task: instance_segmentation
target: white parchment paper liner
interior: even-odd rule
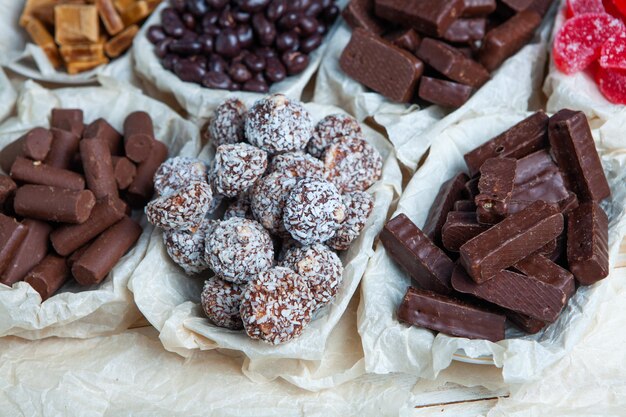
[[[127,286],[130,276],[145,254],[152,228],[143,220],[144,231],[138,243],[118,264],[107,278],[98,286],[87,288],[81,287],[72,281],[65,285],[61,292],[42,303],[39,294],[23,281],[11,287],[0,284],[0,336],[15,335],[30,339],[35,339],[53,336],[82,338],[122,331],[140,317]],[[5,146],[34,126],[49,126],[49,115],[52,108],[83,108],[86,123],[103,116],[120,132],[126,117],[131,111],[144,110],[153,116],[156,136],[169,146],[172,154],[178,153],[185,141],[198,142],[198,130],[194,125],[184,120],[166,106],[142,95],[139,91],[127,86],[115,86],[110,83],[109,87],[71,88],[50,91],[43,88],[29,80],[21,91],[17,106],[17,117],[10,119],[0,126],[0,148]]]
[[[160,338],[166,349],[188,357],[194,349],[210,350],[220,348],[240,351],[256,362],[250,366],[250,371],[265,369],[270,377],[273,372],[271,359],[293,359],[289,367],[293,369],[303,369],[297,360],[322,361],[330,334],[344,313],[361,279],[373,250],[373,243],[387,217],[390,206],[400,193],[402,177],[390,143],[382,136],[364,125],[363,129],[367,140],[377,148],[385,161],[382,179],[369,190],[375,197],[375,207],[364,231],[350,249],[342,254],[345,269],[341,288],[335,301],[318,316],[299,338],[279,346],[272,346],[249,338],[242,332],[234,332],[211,325],[202,312],[198,303],[203,281],[202,275],[196,278],[189,277],[169,259],[162,242],[162,232],[157,230],[152,235],[146,256],[134,273],[130,283],[137,304],[144,316],[161,332]],[[341,111],[335,107],[305,104],[316,122],[327,115]],[[319,386],[316,381],[308,381],[299,370],[297,375],[292,377],[312,390]],[[210,160],[214,152],[208,147],[203,150],[201,157]],[[319,367],[319,363],[304,365],[309,370]],[[185,148],[183,154],[194,155]]]
[[[496,366],[503,368],[503,379],[509,383],[518,383],[538,378],[542,371],[574,347],[586,330],[595,323],[595,312],[610,285],[611,277],[595,286],[580,288],[557,321],[536,336],[524,336],[514,331],[508,331],[507,340],[497,343],[438,335],[428,330],[399,323],[396,318],[396,311],[407,288],[412,282],[386,254],[383,247],[379,244],[363,279],[361,301],[359,308],[359,330],[363,343],[367,371],[378,373],[404,372],[434,379],[440,371],[448,367],[457,349],[463,349],[468,357],[492,356]],[[426,162],[417,172],[405,190],[394,216],[404,212],[419,226],[423,225],[430,207],[442,183],[458,172],[466,169],[463,155],[524,118],[528,114],[515,114],[504,111],[490,116],[482,116],[462,120],[442,131],[434,141]],[[612,191],[612,198],[602,206],[607,211],[610,221],[609,237],[611,261],[615,262],[619,246],[626,230],[624,207],[626,203],[626,190],[624,165],[626,161],[626,142],[622,134],[626,120],[624,116],[609,121],[593,132]]]
[[[265,94],[238,91],[232,92],[225,90],[209,89],[197,84],[182,81],[172,72],[164,68],[154,52],[155,46],[146,38],[146,32],[151,25],[157,24],[161,22],[160,11],[168,5],[163,3],[144,25],[134,41],[133,53],[136,64],[135,68],[140,75],[162,92],[173,94],[180,105],[193,118],[199,119],[209,117],[217,106],[230,97],[237,97],[245,101],[256,100],[266,96]],[[327,48],[337,27],[336,23],[329,31],[323,43],[317,50],[310,54],[310,63],[306,70],[299,75],[288,77],[284,80],[271,86],[269,93],[282,93],[293,99],[301,99],[303,91],[317,70]],[[347,4],[347,0],[338,0],[337,4],[342,8]]]
[[[4,121],[4,119],[8,117],[14,109],[14,106],[17,99],[17,93],[15,89],[3,70],[0,68],[0,122]]]

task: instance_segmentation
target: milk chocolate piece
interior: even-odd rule
[[[73,190],[83,190],[85,187],[85,181],[81,175],[71,171],[50,166],[40,162],[18,157],[15,161],[11,169],[11,177],[18,182],[31,184],[46,185]]]
[[[385,30],[386,23],[375,15],[374,10],[374,0],[351,0],[344,10],[342,14],[345,20],[352,29],[361,28],[378,35],[382,34]]]
[[[446,294],[451,291],[450,280],[454,264],[446,254],[439,248],[408,218],[403,213],[386,223],[380,235],[380,239],[390,257],[396,262],[424,289]]]
[[[567,257],[570,270],[581,285],[591,285],[608,276],[609,272],[608,237],[608,217],[601,207],[596,202],[584,202],[568,217]]]
[[[537,319],[518,313],[511,311],[506,311],[505,313],[508,320],[509,320],[517,327],[523,331],[529,334],[535,334],[542,330],[546,327],[547,323]]]
[[[417,30],[430,36],[442,36],[448,28],[460,15],[464,6],[463,0],[450,0],[446,1],[436,0],[375,0],[375,9],[376,15],[390,22],[405,26],[413,27]]]
[[[103,140],[108,144],[111,155],[122,155],[124,150],[123,149],[122,135],[116,130],[104,119],[100,118],[95,121],[88,126],[86,128],[83,135],[83,139],[98,139]]]
[[[17,214],[21,216],[26,217],[54,222],[73,223],[82,223],[87,220],[95,204],[95,198],[92,192],[88,190],[76,191],[55,187],[39,185],[24,185],[18,189],[15,195],[14,207]]]
[[[512,11],[514,13],[518,13],[522,11],[527,10],[534,2],[534,0],[500,0],[502,4]]]
[[[155,140],[153,124],[151,117],[145,112],[137,111],[129,115],[124,122],[124,142],[126,157],[137,163],[140,163],[147,159],[154,144]]]
[[[475,212],[476,208],[474,201],[470,200],[459,200],[455,202],[454,207],[454,211],[465,212]]]
[[[474,281],[480,284],[493,278],[501,270],[509,267],[532,254],[560,235],[563,230],[563,216],[555,206],[539,201],[518,213],[511,215],[493,227],[467,242],[460,248],[461,262]]]
[[[115,179],[119,190],[124,190],[128,188],[133,181],[136,175],[137,169],[135,164],[126,157],[113,157],[112,159]]]
[[[441,236],[442,228],[445,222],[449,212],[453,209],[455,202],[463,197],[464,193],[464,186],[468,179],[466,174],[459,173],[451,179],[447,181],[441,186],[437,195],[431,207],[424,225],[423,230],[424,234],[438,246],[441,247]]]
[[[95,240],[78,260],[72,265],[72,274],[78,283],[85,286],[99,284],[133,245],[137,242],[142,232],[142,228],[129,217],[124,217],[123,219],[108,229]]]
[[[462,17],[468,17],[485,16],[492,13],[496,10],[496,0],[463,0],[463,6]]]
[[[482,43],[481,49],[478,55],[478,60],[488,71],[493,71],[500,67],[505,60],[512,56],[531,40],[535,31],[540,25],[542,18],[537,12],[530,10],[526,10],[519,13],[501,25],[489,31],[485,36]]]
[[[56,168],[67,169],[71,167],[75,156],[79,149],[80,137],[72,132],[60,129],[55,128],[51,129],[53,137],[51,148],[49,153],[44,161],[47,164]]]
[[[363,29],[356,29],[352,34],[351,40],[343,52],[340,59],[340,66],[346,74],[373,90],[394,101],[401,102],[408,102],[413,98],[418,81],[423,72],[423,63],[413,55],[405,50],[397,47],[381,38],[370,33]]]
[[[428,291],[409,288],[406,293],[397,313],[399,321],[437,331],[454,336],[475,339],[484,339],[496,342],[505,339],[505,316],[480,309],[464,302]]]
[[[43,301],[45,301],[58,291],[70,276],[68,267],[64,258],[51,254],[45,258],[26,276],[25,280],[33,289],[39,293]]]
[[[161,141],[154,141],[154,145],[151,150],[150,155],[146,160],[138,165],[135,178],[127,190],[127,201],[134,206],[143,206],[152,196],[154,192],[154,188],[153,179],[154,175],[162,163],[167,159],[168,153],[168,148]]]
[[[101,19],[107,31],[111,35],[115,35],[120,32],[124,29],[124,24],[121,17],[115,8],[112,0],[96,0],[95,4]]]
[[[20,223],[15,219],[0,213],[0,273],[4,272],[11,262],[23,241],[26,237],[28,232],[28,227]]]
[[[464,158],[471,176],[473,176],[478,173],[480,168],[487,159],[497,157],[507,157],[519,159],[532,153],[544,148],[548,146],[548,125],[549,117],[543,112],[537,112],[506,131],[465,155]]]
[[[549,121],[549,138],[553,156],[564,174],[568,187],[576,192],[581,200],[587,200],[600,201],[610,196],[610,189],[599,158],[586,116],[581,112],[564,109],[558,112]]]
[[[470,43],[482,40],[485,36],[487,24],[487,18],[462,18],[453,22],[443,35],[443,39],[453,43]]]
[[[424,38],[421,43],[417,53],[418,58],[422,59],[425,63],[452,80],[478,89],[490,79],[489,72],[477,62],[468,58],[455,48],[443,42],[429,38]]]
[[[477,208],[477,218],[480,223],[487,224],[495,224],[505,218],[508,213],[508,206],[513,192],[516,175],[517,160],[512,158],[490,158],[484,163],[480,169],[481,174],[478,186],[480,194],[476,196],[475,201]]]
[[[554,0],[535,0],[528,9],[536,12],[543,17],[545,16],[554,2]]]
[[[448,214],[446,222],[443,227],[442,232],[442,242],[444,247],[448,250],[454,252],[458,252],[461,246],[467,242],[490,228],[488,225],[478,223],[475,212],[469,212],[453,211]]]
[[[15,283],[22,280],[30,270],[40,262],[48,254],[48,239],[53,227],[45,222],[29,219],[25,219],[22,224],[27,227],[28,231],[24,239],[19,247],[16,251],[8,266],[1,275],[0,282],[6,285],[11,286]]]
[[[52,109],[51,118],[51,127],[71,132],[80,138],[82,135],[84,130],[83,117],[83,111],[79,109]]]
[[[97,199],[109,196],[118,197],[118,190],[108,143],[103,140],[97,139],[88,139],[80,141],[80,154],[83,167],[88,188],[91,190]]]
[[[421,79],[418,94],[420,98],[428,102],[445,107],[450,107],[454,108],[462,106],[470,97],[473,91],[472,87],[450,81],[441,80],[424,76]]]
[[[53,138],[49,130],[42,128],[34,128],[18,139],[6,146],[0,153],[0,163],[4,172],[9,173],[14,161],[17,157],[22,156],[35,160],[40,161],[44,160],[48,154],[50,150]]]
[[[472,200],[480,193],[478,186],[480,178],[479,177],[475,177],[471,179],[465,184],[465,191],[468,197]]]
[[[90,243],[85,244],[75,251],[67,258],[66,263],[70,269],[70,271],[73,266],[87,250],[92,242],[88,242]]]
[[[0,175],[0,207],[4,205],[7,201],[11,199],[14,193],[17,188],[17,186],[13,180],[8,176],[4,175]]]
[[[107,55],[111,58],[115,58],[121,55],[129,49],[132,44],[134,39],[136,35],[139,31],[139,26],[135,25],[131,25],[118,34],[112,38],[105,44],[104,48]]]
[[[389,41],[396,46],[403,49],[408,51],[413,54],[416,53],[418,48],[421,41],[421,38],[417,32],[414,29],[411,28],[407,29],[402,29],[394,31],[385,35],[384,38]]]

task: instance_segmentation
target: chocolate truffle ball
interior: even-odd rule
[[[374,206],[374,199],[369,193],[360,191],[342,195],[344,204],[346,208],[346,218],[337,231],[334,237],[326,242],[327,245],[336,250],[344,251],[348,249],[354,240],[356,240],[365,226]]]
[[[285,235],[286,233],[283,221],[284,208],[287,199],[291,191],[296,184],[297,178],[291,176],[281,172],[275,172],[257,181],[252,190],[251,199],[251,207],[255,218],[267,229],[274,234]]]
[[[232,98],[227,100],[218,107],[208,126],[208,131],[211,142],[215,147],[225,144],[233,144],[245,141],[245,122],[247,110],[246,106],[240,99]]]
[[[150,223],[165,230],[177,229],[182,230],[195,231],[201,224],[210,208],[212,197],[212,193],[211,188],[207,182],[193,181],[186,186],[173,193],[158,198],[150,202],[146,207],[145,212]]]
[[[301,152],[291,152],[283,154],[277,155],[272,159],[270,170],[272,172],[282,172],[295,177],[311,177],[324,178],[324,165],[320,160],[308,154]]]
[[[223,218],[225,220],[235,217],[243,218],[247,219],[254,220],[254,216],[251,209],[250,194],[248,190],[237,197],[237,198],[228,205],[224,213]]]
[[[267,153],[253,146],[243,143],[228,145],[222,145],[218,147],[212,167],[211,174],[211,182],[215,192],[228,197],[235,197],[249,188],[262,176],[267,168]]]
[[[364,191],[381,178],[383,162],[379,152],[364,140],[351,137],[344,137],[337,140],[325,150],[323,158],[325,167],[326,179],[333,182],[342,193],[357,191]]]
[[[206,164],[198,158],[184,157],[175,157],[167,160],[161,165],[155,174],[154,179],[154,187],[157,195],[162,196],[170,194],[174,192],[188,184],[192,181],[207,181],[208,170]]]
[[[318,158],[322,156],[327,147],[331,145],[336,140],[342,137],[348,137],[363,138],[362,129],[356,119],[348,115],[342,114],[332,114],[321,120],[316,126],[312,137],[307,147],[308,152],[312,155]]]
[[[243,324],[240,314],[240,308],[244,286],[225,281],[216,277],[212,277],[205,282],[201,297],[201,302],[203,310],[210,321],[217,326],[233,330],[238,330],[243,329]]]
[[[205,243],[207,238],[218,224],[218,221],[205,219],[198,229],[194,232],[177,230],[166,230],[163,234],[163,238],[166,249],[171,259],[180,266],[181,266],[186,273],[190,275],[200,273],[208,268],[205,255]]]

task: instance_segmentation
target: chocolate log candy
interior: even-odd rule
[[[480,168],[487,159],[497,157],[507,157],[519,159],[532,153],[544,148],[548,146],[548,127],[549,117],[543,112],[537,112],[474,150],[465,154],[464,158],[471,177],[479,172]]]
[[[86,128],[83,135],[83,139],[99,139],[105,141],[108,145],[111,155],[123,155],[124,150],[123,147],[123,140],[121,134],[115,130],[105,119],[99,118],[88,126]]]
[[[126,209],[126,204],[118,198],[112,196],[108,196],[98,201],[94,207],[89,217],[84,223],[76,225],[64,225],[58,228],[51,234],[50,239],[55,250],[59,254],[63,256],[67,256],[94,238],[124,217]]]
[[[461,246],[467,242],[490,228],[488,225],[478,223],[475,212],[471,211],[465,212],[453,211],[448,214],[446,222],[443,227],[442,232],[442,243],[444,248],[453,252],[458,252]]]
[[[542,18],[537,12],[530,10],[526,10],[519,13],[501,25],[489,31],[484,37],[480,51],[478,55],[478,60],[488,71],[493,71],[500,67],[505,60],[512,56],[531,40],[535,31],[540,25]]]
[[[342,15],[345,20],[352,29],[361,28],[378,35],[382,34],[385,30],[386,22],[376,16],[374,12],[375,0],[351,0],[344,10]]]
[[[4,175],[0,175],[0,208],[12,197],[14,193],[17,188],[17,186],[13,180],[8,176]]]
[[[6,285],[11,286],[15,283],[22,280],[30,270],[40,262],[48,254],[48,239],[53,227],[45,222],[29,219],[25,219],[22,224],[29,229],[27,234],[11,260],[8,266],[1,275],[0,282]]]
[[[61,257],[51,254],[46,257],[26,276],[25,281],[36,291],[40,294],[42,301],[46,300],[62,287],[65,282],[70,276],[70,272],[65,259]]]
[[[397,312],[399,321],[437,331],[454,336],[472,339],[484,339],[495,342],[505,339],[505,316],[480,309],[464,302],[428,291],[413,288],[409,287]]]
[[[477,218],[480,223],[487,224],[496,224],[508,215],[508,206],[513,192],[516,175],[517,160],[512,158],[490,158],[484,163],[480,169],[481,174],[478,186],[480,194],[475,197],[475,202],[477,206]]]
[[[120,221],[108,229],[98,237],[72,266],[72,274],[78,283],[85,286],[99,284],[133,245],[137,242],[142,232],[142,228],[129,217],[125,217]]]
[[[475,202],[471,200],[459,200],[454,203],[454,211],[465,212],[475,212],[476,208]]]
[[[429,212],[423,228],[424,234],[438,246],[441,246],[441,232],[449,212],[453,210],[455,202],[463,197],[464,193],[464,186],[468,179],[466,174],[459,173],[451,179],[447,181],[441,186]]]
[[[485,16],[492,13],[496,10],[496,0],[464,0],[463,3],[462,17],[468,17]]]
[[[467,57],[461,52],[455,48],[441,41],[429,38],[424,38],[421,43],[417,53],[418,57],[436,70],[452,80],[478,89],[490,79],[489,72],[477,62]]]
[[[460,15],[464,6],[463,0],[450,0],[446,1],[436,0],[375,0],[375,9],[376,15],[388,21],[399,25],[413,27],[417,30],[430,36],[442,36],[448,28]]]
[[[600,201],[610,196],[610,189],[599,158],[587,119],[584,113],[565,109],[560,111],[550,118],[549,127],[549,138],[553,156],[564,174],[568,187],[576,192],[581,200],[587,200]]]
[[[113,167],[111,156],[107,142],[99,139],[88,139],[80,141],[80,154],[83,167],[88,188],[93,192],[97,199],[103,198],[107,196],[118,197],[118,190]]]
[[[352,34],[351,40],[343,52],[340,59],[340,65],[343,71],[349,76],[375,91],[392,100],[400,102],[408,102],[412,99],[419,79],[423,72],[423,63],[413,55],[405,50],[399,48],[377,36],[370,33],[363,29],[356,29]]]
[[[446,41],[454,43],[465,43],[470,44],[477,41],[481,41],[485,36],[487,24],[487,18],[464,18],[463,19],[459,19],[452,23],[443,36]]]
[[[79,109],[52,109],[50,125],[51,127],[71,132],[81,138],[84,130],[83,115],[83,111]]]
[[[76,191],[55,187],[39,185],[24,185],[16,191],[14,204],[15,212],[21,216],[48,221],[77,224],[82,223],[88,219],[96,200],[92,192],[88,190]]]
[[[66,263],[70,269],[70,271],[76,261],[78,261],[87,250],[92,242],[88,242],[90,243],[85,244],[75,251],[66,259]]]
[[[535,334],[537,333],[546,327],[547,323],[537,319],[518,313],[511,311],[506,311],[505,314],[508,320],[512,322],[516,327],[529,334]]]
[[[16,221],[16,219],[0,214],[0,273],[4,272],[14,257],[16,253],[26,236],[28,231],[28,227]]]
[[[454,264],[444,252],[430,241],[406,215],[400,214],[386,224],[380,235],[380,239],[390,257],[408,272],[412,279],[416,281],[422,288],[446,294],[451,291],[450,280]]]
[[[34,128],[18,139],[6,146],[0,153],[0,164],[4,172],[8,173],[13,163],[17,157],[21,156],[40,161],[45,159],[50,150],[52,142],[52,135],[49,130],[42,128]]]
[[[53,128],[51,130],[53,137],[51,148],[49,153],[45,159],[44,162],[49,165],[57,168],[66,169],[70,168],[79,149],[80,137],[71,132],[60,129]]]
[[[592,285],[609,275],[608,232],[608,217],[599,205],[593,202],[584,202],[568,217],[567,246],[567,257],[570,270],[581,285]]]
[[[12,166],[10,174],[13,179],[19,182],[31,184],[46,185],[74,190],[83,190],[85,187],[85,181],[81,175],[71,171],[54,167],[40,162],[18,157]]]
[[[119,190],[124,190],[128,188],[133,181],[135,177],[137,172],[137,168],[135,164],[129,159],[125,157],[112,157],[113,166],[115,179]]]
[[[469,99],[473,91],[472,87],[450,81],[441,80],[424,76],[421,79],[418,94],[420,98],[428,102],[445,107],[460,107]]]
[[[462,264],[475,282],[480,284],[493,278],[501,270],[509,267],[532,254],[560,235],[563,230],[563,215],[559,212],[557,207],[538,201],[518,213],[511,215],[498,224],[467,242],[460,249]]]
[[[153,179],[156,172],[162,163],[167,159],[168,153],[168,147],[159,141],[155,141],[149,157],[143,162],[138,165],[135,178],[128,188],[127,201],[134,206],[143,206],[152,196],[154,192],[154,184]]]
[[[124,123],[124,144],[126,155],[128,158],[137,163],[141,163],[147,159],[155,142],[153,122],[150,116],[146,112],[139,111],[129,114]]]

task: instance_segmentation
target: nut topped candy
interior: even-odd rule
[[[154,187],[157,195],[162,196],[170,194],[178,190],[192,181],[207,181],[207,167],[205,163],[198,158],[184,157],[175,157],[167,160],[161,165],[155,174],[154,179]]]
[[[205,253],[206,240],[217,226],[218,221],[205,219],[198,229],[194,232],[177,230],[166,230],[163,234],[163,238],[166,249],[171,259],[180,266],[189,275],[200,273],[208,268],[208,264],[206,260]]]
[[[301,152],[290,152],[274,156],[270,165],[270,172],[282,172],[295,177],[313,177],[324,178],[324,165],[320,160],[308,154]]]
[[[326,179],[333,182],[342,193],[357,191],[364,191],[381,178],[383,162],[379,152],[363,139],[351,137],[344,137],[339,139],[327,148],[323,157],[326,173]]]
[[[213,198],[211,188],[207,182],[193,181],[186,186],[171,194],[156,199],[147,204],[145,211],[148,221],[152,224],[163,229],[168,230],[176,229],[193,231],[200,226],[209,210]]]
[[[346,208],[346,218],[337,231],[334,237],[325,243],[332,248],[339,251],[348,250],[353,241],[357,239],[363,229],[374,207],[374,199],[369,193],[361,191],[350,193],[342,196],[344,204]]]
[[[258,222],[240,218],[231,218],[220,223],[206,241],[206,254],[209,267],[222,279],[239,284],[247,282],[255,277],[259,273],[272,267],[274,254],[272,239],[269,234]]]
[[[286,201],[291,191],[296,184],[297,178],[291,176],[280,172],[274,172],[258,181],[252,189],[251,200],[251,207],[255,218],[267,229],[272,233],[282,235],[286,234],[283,219],[284,209]]]
[[[363,133],[361,127],[356,119],[348,115],[342,114],[332,114],[322,119],[316,126],[312,137],[307,147],[308,152],[319,159],[323,154],[327,147],[331,145],[336,140],[344,136],[359,138],[363,138]]]
[[[313,133],[313,128],[311,116],[301,103],[290,99],[280,93],[262,99],[256,102],[248,113],[245,125],[246,137],[250,143],[272,154],[303,150],[306,146]]]
[[[341,260],[335,253],[326,246],[322,244],[316,244],[314,245],[300,248],[296,247],[292,248],[286,254],[283,262],[283,266],[290,268],[305,279],[313,297],[314,302],[313,313],[332,301],[336,295],[342,281],[343,267]]]
[[[324,242],[334,236],[341,223],[344,221],[346,208],[343,204],[340,194],[333,184],[324,180],[307,178],[300,179],[290,194],[284,209],[284,223],[286,229],[294,239],[304,245]]]
[[[236,330],[243,329],[243,323],[241,319],[240,310],[243,290],[245,286],[240,285],[229,282],[216,277],[211,277],[205,282],[201,297],[201,304],[204,312],[210,321],[217,326],[229,329]]]
[[[247,285],[244,291],[240,311],[247,335],[254,339],[259,339],[274,345],[286,342],[300,335],[305,327],[310,323],[313,305],[313,297],[304,278],[287,268],[281,267],[276,267],[260,273]]]
[[[218,106],[213,117],[207,125],[207,130],[211,143],[216,147],[226,144],[233,144],[241,142],[245,142],[245,134],[244,130],[247,108],[245,104],[240,99],[232,98],[227,100]]]
[[[264,151],[245,143],[240,143],[229,145],[220,145],[217,149],[211,172],[211,183],[216,192],[228,197],[235,197],[249,188],[262,176],[267,168],[267,155]]]

